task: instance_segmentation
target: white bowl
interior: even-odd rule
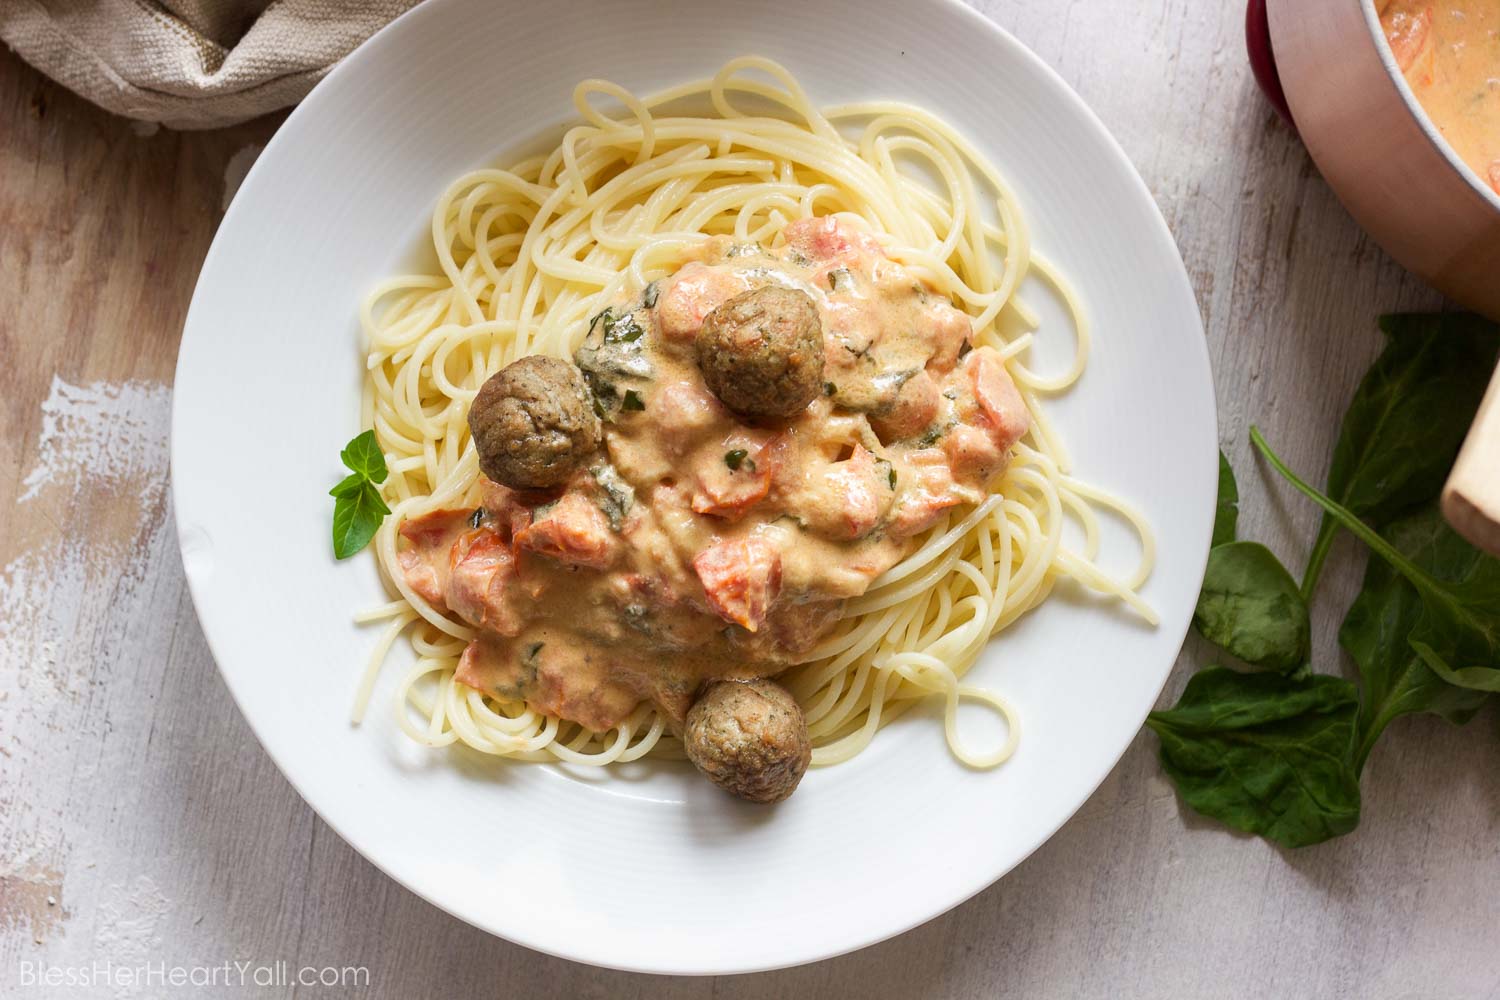
[[[396,880],[462,919],[531,948],[600,965],[662,973],[727,973],[793,965],[849,951],[911,928],[983,889],[1032,852],[1080,806],[1118,760],[1159,693],[1184,636],[1206,562],[1216,478],[1214,401],[1202,328],[1181,260],[1147,189],[1098,120],[1051,70],[1004,32],[957,3],[864,2],[720,4],[561,0],[543,5],[444,0],[419,6],[361,47],[324,81],[282,127],[237,194],[204,265],[183,336],[173,424],[174,495],[184,562],[200,619],[229,688],[266,750],[324,821]],[[854,762],[811,773],[791,801],[769,811],[730,800],[682,765],[637,765],[598,774],[416,748],[397,731],[388,707],[396,670],[386,672],[364,726],[347,723],[354,687],[375,635],[350,623],[351,612],[384,599],[370,557],[336,564],[330,555],[328,487],[339,478],[337,451],[355,433],[361,357],[355,311],[365,289],[409,259],[423,237],[433,201],[453,177],[570,118],[570,89],[581,78],[601,75],[641,92],[709,74],[730,56],[752,52],[784,62],[820,104],[879,97],[913,101],[949,119],[1009,174],[1037,242],[1076,281],[1097,329],[1093,359],[1080,385],[1048,406],[1071,446],[1078,474],[1137,502],[1158,530],[1161,560],[1143,592],[1163,618],[1153,630],[1113,605],[1068,587],[992,645],[971,676],[1014,699],[1026,727],[1015,759],[996,771],[968,771],[951,757],[934,713],[913,713],[890,727]],[[1054,322],[1040,354],[1055,361],[1070,348]],[[1110,531],[1116,569],[1134,562],[1124,531]],[[977,740],[986,722],[961,715]]]

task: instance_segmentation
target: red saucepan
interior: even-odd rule
[[[1374,0],[1249,0],[1247,35],[1254,74],[1271,101],[1295,126],[1324,177],[1354,218],[1391,256],[1458,303],[1500,321],[1500,196],[1487,177],[1466,166],[1441,135],[1407,84],[1385,37]],[[1500,555],[1500,376],[1496,374],[1445,489],[1442,508],[1455,529],[1489,552]]]

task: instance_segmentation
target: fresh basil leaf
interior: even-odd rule
[[[329,491],[329,495],[337,498],[357,493],[367,481],[363,475],[356,472],[349,475]]]
[[[1354,761],[1361,770],[1374,744],[1390,721],[1405,714],[1432,713],[1458,725],[1468,721],[1488,697],[1487,693],[1454,686],[1435,674],[1409,644],[1409,636],[1421,616],[1423,605],[1418,590],[1383,560],[1373,557],[1368,561],[1363,586],[1340,627],[1339,641],[1358,666],[1363,688],[1359,720],[1359,745]],[[1478,554],[1448,527],[1435,503],[1391,524],[1382,535],[1416,564],[1440,577],[1449,575],[1455,563],[1469,561]]]
[[[1354,534],[1414,586],[1422,602],[1422,610],[1409,636],[1410,645],[1428,667],[1449,683],[1484,691],[1500,691],[1500,562],[1471,549],[1472,557],[1461,560],[1459,547],[1443,554],[1442,578],[1420,567],[1348,510],[1304,482],[1275,455],[1257,428],[1251,427],[1251,439],[1272,466],[1298,490],[1320,505],[1339,525]]]
[[[1233,470],[1222,450],[1219,456],[1219,473],[1217,505],[1211,545],[1215,547],[1234,541],[1236,537],[1239,495]]]
[[[336,558],[341,559],[347,558],[362,550],[372,539],[383,519],[390,511],[373,484],[365,483],[361,489],[351,494],[339,497],[336,502],[333,523],[333,545]]]
[[[1297,669],[1307,661],[1310,641],[1309,612],[1295,581],[1276,557],[1265,546],[1252,542],[1231,542],[1211,549],[1203,585],[1192,623],[1204,637],[1247,663],[1283,672]]]
[[[384,457],[376,441],[374,431],[368,429],[351,440],[340,455],[342,462],[351,470],[377,484],[385,482],[388,472]]]
[[[1363,378],[1345,415],[1329,473],[1327,495],[1354,515],[1378,529],[1394,517],[1437,496],[1470,425],[1494,368],[1500,344],[1500,326],[1469,313],[1391,315],[1381,318],[1381,326],[1389,344]],[[1338,527],[1337,519],[1325,513],[1304,579],[1304,593],[1311,593]]]
[[[1243,674],[1217,666],[1196,673],[1172,710],[1152,712],[1146,723],[1160,738],[1162,764],[1184,802],[1194,810],[1234,828],[1259,835],[1288,847],[1308,846],[1345,834],[1357,826],[1360,810],[1359,780],[1351,759],[1357,704],[1354,686],[1342,678],[1314,674],[1298,677],[1269,674]]]

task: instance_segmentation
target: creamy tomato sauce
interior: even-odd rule
[[[980,501],[1030,423],[1024,403],[994,350],[972,347],[970,318],[886,256],[870,233],[831,217],[791,223],[776,251],[714,237],[685,256],[675,274],[599,314],[577,356],[605,421],[604,452],[561,490],[528,495],[480,479],[466,508],[437,511],[403,523],[400,562],[409,584],[426,599],[467,621],[481,632],[463,654],[456,679],[479,690],[603,731],[619,723],[646,700],[679,724],[706,679],[771,676],[802,660],[841,616],[844,603],[910,552],[915,537],[951,508]],[[773,283],[803,290],[816,304],[824,331],[824,391],[791,420],[751,424],[730,412],[708,389],[696,363],[695,338],[706,314],[740,292]]]
[[[1459,157],[1500,194],[1500,0],[1379,0],[1377,7],[1390,48],[1405,77],[1430,119]]]

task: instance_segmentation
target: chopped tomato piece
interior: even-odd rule
[[[747,471],[744,467],[737,471],[723,470],[699,477],[697,490],[692,501],[692,509],[697,513],[718,517],[731,521],[737,520],[768,495],[771,481],[770,469],[761,470],[758,465],[754,471]]]
[[[454,680],[495,697],[509,700],[522,699],[535,711],[575,721],[595,731],[605,731],[619,724],[634,708],[641,698],[630,686],[587,669],[587,652],[561,643],[536,640],[529,636],[516,640],[484,636],[470,643],[461,656]]]
[[[544,495],[524,494],[480,477],[480,504],[483,511],[483,522],[498,532],[509,542],[513,537],[531,523],[531,506],[545,502]]]
[[[933,295],[926,304],[924,321],[934,350],[929,364],[931,368],[941,374],[951,370],[957,362],[964,344],[970,342],[973,334],[972,320],[969,315],[956,308],[947,300]]]
[[[837,257],[851,257],[861,255],[883,256],[883,250],[871,234],[835,216],[824,216],[798,220],[787,225],[783,231],[787,244],[812,261],[822,261]]]
[[[1429,6],[1416,13],[1400,10],[1393,12],[1386,18],[1383,26],[1393,55],[1402,71],[1407,72],[1415,63],[1426,45],[1432,22],[1432,11]]]
[[[661,335],[668,340],[690,340],[696,337],[706,315],[721,304],[750,287],[745,279],[736,273],[712,268],[693,261],[681,268],[665,290],[661,292],[655,309]]]
[[[998,355],[991,348],[980,348],[971,352],[964,362],[972,380],[976,400],[1000,451],[1007,452],[1030,430],[1030,415],[1020,394]]]
[[[403,521],[398,534],[410,544],[398,553],[398,561],[408,584],[414,591],[431,604],[442,606],[449,572],[449,554],[457,537],[468,529],[469,511],[442,509]]]
[[[883,442],[903,440],[919,434],[930,426],[938,416],[941,399],[937,384],[924,369],[918,372],[902,384],[889,411],[871,416],[870,421],[872,427]]]
[[[663,384],[649,400],[655,423],[654,429],[664,444],[680,455],[697,438],[720,423],[727,415],[727,409],[699,382],[680,380]]]
[[[835,598],[797,603],[784,602],[777,607],[767,620],[765,635],[780,649],[800,654],[811,650],[843,614],[844,602]]]
[[[955,480],[965,484],[984,485],[1005,466],[1007,455],[997,445],[994,435],[989,430],[964,424],[958,424],[942,439],[942,447],[947,457]]]
[[[940,449],[922,449],[908,454],[909,469],[914,481],[903,491],[887,529],[892,538],[907,538],[931,526],[944,511],[965,501],[954,481],[946,455]]]
[[[753,536],[743,539],[722,541],[699,553],[692,564],[703,586],[711,607],[724,620],[740,625],[752,633],[758,630],[781,589],[781,560],[779,551],[768,541]]]
[[[836,535],[848,539],[862,538],[878,524],[894,498],[895,487],[889,463],[877,463],[874,455],[862,446],[856,445],[849,459],[831,465],[825,479],[830,495],[839,506]]]
[[[783,442],[785,435],[780,435],[757,448],[738,447],[733,440],[728,442],[722,459],[710,458],[696,477],[697,488],[692,500],[692,508],[695,512],[735,521],[767,496],[784,451]]]
[[[444,592],[445,603],[450,610],[475,626],[492,629],[503,635],[513,635],[520,631],[522,623],[512,604],[507,601],[507,591],[516,571],[515,559],[508,544],[495,532],[486,527],[460,534],[449,553],[450,573]]]
[[[565,494],[550,507],[537,509],[530,524],[515,534],[517,548],[531,550],[568,564],[603,569],[611,563],[616,552],[616,538],[604,513],[584,495],[573,491]]]

